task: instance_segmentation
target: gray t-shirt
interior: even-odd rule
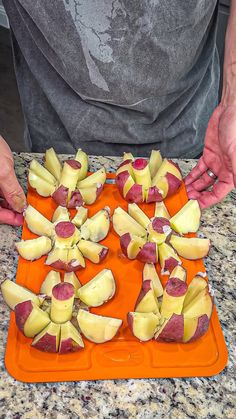
[[[79,147],[92,154],[109,154],[119,155],[124,151],[130,150],[136,155],[147,155],[152,148],[160,149],[165,156],[176,157],[194,157],[201,152],[207,123],[212,112],[217,103],[219,76],[219,66],[215,40],[216,36],[217,0],[26,0],[5,0],[4,4],[11,24],[16,72],[26,125],[25,140],[33,151],[43,151],[52,144],[58,152],[73,152]]]

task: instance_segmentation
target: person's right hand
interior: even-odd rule
[[[23,217],[22,213],[26,206],[26,199],[23,190],[17,180],[14,170],[14,162],[13,157],[11,151],[9,147],[2,137],[0,135],[0,224],[8,224],[18,226],[22,225],[23,221]]]

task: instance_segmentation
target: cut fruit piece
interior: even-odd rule
[[[168,182],[166,176],[162,176],[160,177],[154,177],[154,179],[152,181],[152,187],[156,187],[158,190],[163,200],[167,195],[168,193],[168,187],[169,189]],[[158,201],[161,201],[161,199],[158,199]]]
[[[174,314],[168,319],[161,319],[159,325],[160,323],[160,327],[154,337],[155,340],[161,342],[182,342],[184,333],[184,319],[182,314],[178,315],[179,314]]]
[[[128,171],[131,176],[133,175],[132,164],[131,166],[132,161],[131,159],[127,159],[125,160],[119,165],[117,171],[116,170],[116,175],[117,177],[120,173],[124,172],[127,172]]]
[[[168,173],[171,174],[176,177],[181,181],[182,180],[182,176],[179,168],[177,164],[172,161],[165,158],[162,163],[156,175],[156,177],[159,177],[164,176]]]
[[[90,205],[94,203],[97,199],[101,193],[103,189],[103,184],[99,183],[96,183],[91,186],[82,188],[79,189],[80,192],[83,200],[85,204]]]
[[[199,238],[194,237],[192,238],[181,237],[173,235],[172,234],[170,241],[170,243],[180,256],[181,256],[187,259],[192,260],[200,259],[204,257],[209,253],[210,245],[210,241],[209,239]]]
[[[60,335],[60,330],[61,326],[52,322],[51,322],[36,336],[35,336],[34,340],[33,340],[31,345],[35,348],[41,351],[53,353],[55,353],[58,351]]]
[[[55,226],[55,243],[56,247],[69,248],[78,242],[80,238],[80,233],[79,231],[72,222],[68,221],[59,221]]]
[[[81,227],[83,223],[84,224],[87,219],[88,215],[88,209],[82,206],[78,208],[76,213],[74,217],[71,221],[73,221],[71,222],[77,226],[75,227]]]
[[[128,204],[128,211],[129,215],[137,221],[142,227],[147,228],[150,223],[150,219],[147,216],[139,207],[136,203],[132,203]]]
[[[64,282],[66,282],[72,284],[74,287],[75,292],[75,296],[77,296],[77,292],[78,290],[81,286],[81,284],[79,280],[74,272],[66,272],[64,275]]]
[[[161,217],[165,218],[169,220],[170,219],[170,215],[163,201],[161,202],[156,202],[155,207],[155,212],[154,216],[157,217]]]
[[[77,183],[81,166],[81,164],[76,160],[69,160],[65,161],[63,166],[60,181],[60,185],[62,185],[67,188],[71,192],[75,190],[76,188]]]
[[[24,213],[25,220],[30,231],[38,235],[44,235],[50,237],[52,236],[54,231],[54,227],[52,223],[37,210],[29,204],[28,206]]]
[[[108,253],[109,249],[105,246],[102,245],[98,243],[94,243],[83,239],[79,241],[78,246],[79,249],[83,256],[89,260],[94,263],[100,263],[104,260]]]
[[[56,186],[51,184],[40,177],[33,172],[31,171],[29,171],[28,178],[29,183],[32,188],[36,190],[39,195],[43,197],[47,197],[51,196],[54,192],[56,188]]]
[[[66,266],[66,270],[69,272],[78,270],[85,267],[85,262],[84,258],[82,254],[76,245],[72,247],[74,248],[69,249],[68,256],[68,265]]]
[[[153,338],[154,335],[158,324],[159,322],[159,316],[158,316],[153,313],[145,313],[133,312],[129,312],[127,317],[128,323],[129,326],[131,330],[135,337],[142,341],[147,341]]]
[[[31,291],[26,288],[21,286],[10,280],[7,279],[2,282],[1,286],[1,290],[3,298],[5,302],[8,306],[10,309],[14,310],[15,306],[20,303],[25,301],[30,300],[36,305],[40,306],[42,304],[43,300],[44,299],[39,296],[38,296]]]
[[[116,184],[121,195],[122,196],[129,202],[136,203],[140,203],[144,201],[144,190],[142,186],[143,185],[140,185],[136,184],[133,178],[130,173],[130,172],[132,168],[131,163],[127,168],[127,170],[123,170],[120,172],[116,174]]]
[[[53,214],[52,221],[53,223],[57,223],[63,221],[70,221],[70,216],[69,212],[66,208],[62,206],[58,206],[54,213]]]
[[[144,282],[143,280],[142,288],[138,297],[135,307],[135,312],[148,313],[152,312],[158,315],[159,315],[159,308],[157,299],[154,293],[152,282],[151,280],[145,280]]]
[[[62,185],[61,185],[53,192],[52,197],[56,203],[60,206],[65,207],[67,206],[67,204],[69,193],[69,189],[66,187]]]
[[[146,189],[150,187],[151,185],[151,176],[149,168],[149,165],[147,160],[143,158],[138,158],[132,162],[132,166],[134,178],[136,183],[143,186]]]
[[[187,274],[186,270],[181,266],[179,265],[177,265],[172,271],[170,275],[170,278],[177,278],[181,280],[182,281],[186,282]]]
[[[82,338],[80,334],[70,321],[67,322],[61,325],[60,342],[58,352],[62,354],[73,352],[76,352],[84,348],[84,344]]]
[[[50,315],[52,321],[56,323],[63,323],[71,319],[72,315],[75,292],[74,287],[71,283],[63,282],[54,286],[52,290],[51,308]]]
[[[120,243],[121,249],[124,255],[130,259],[132,260],[136,258],[138,254],[145,244],[146,240],[142,238],[135,235],[131,235],[130,233],[126,233],[120,237]]]
[[[149,161],[149,168],[151,176],[152,179],[156,174],[162,163],[162,158],[161,154],[159,150],[152,150]]]
[[[155,265],[151,263],[147,263],[144,265],[143,274],[143,281],[150,280],[151,280],[154,293],[157,298],[161,297],[163,294],[163,288],[155,267]]]
[[[132,153],[128,152],[124,152],[123,157],[123,161],[129,160],[133,161],[131,160],[134,160],[134,157]]]
[[[105,317],[93,314],[87,311],[80,309],[78,313],[77,320],[81,331],[86,338],[91,341],[95,343],[102,343],[111,340],[115,336],[119,329],[122,323],[122,320],[117,318]]]
[[[164,290],[162,303],[161,308],[161,313],[162,317],[167,318],[171,317],[173,313],[176,314],[181,314],[183,306],[185,296],[187,292],[188,287],[186,283],[177,278],[169,278],[169,279]]]
[[[55,285],[60,283],[61,282],[60,273],[52,270],[52,271],[49,272],[45,278],[42,284],[41,283],[40,293],[47,295],[49,297],[53,296],[52,295],[52,290]]]
[[[170,234],[171,234],[172,230],[170,226],[169,220],[161,217],[154,217],[148,227],[147,230],[149,234],[148,236],[148,240],[155,243],[160,244],[164,242]]]
[[[202,290],[208,287],[207,282],[203,277],[197,275],[193,278],[188,287],[188,289],[187,293],[185,297],[184,304],[184,309]]]
[[[177,232],[183,234],[189,233],[191,232],[195,232],[199,229],[200,223],[201,211],[197,200],[190,200],[184,205],[178,213],[173,216],[170,220],[171,227]]]
[[[54,247],[50,253],[49,253],[45,262],[45,264],[50,266],[56,269],[65,269],[68,259],[68,249]]]
[[[156,186],[152,186],[145,190],[145,201],[148,203],[156,202],[158,201],[162,201],[163,197],[163,191]]]
[[[27,337],[33,337],[37,334],[50,323],[49,315],[30,300],[24,301],[16,305],[14,310],[15,314],[16,323],[20,331]]]
[[[88,306],[92,307],[96,307],[101,306],[105,302],[109,300],[114,296],[116,288],[114,277],[111,270],[105,269],[100,272],[92,279],[78,290],[77,297]]]
[[[104,184],[106,179],[106,173],[105,168],[101,168],[96,172],[93,173],[89,176],[79,182],[78,183],[77,185],[79,189],[82,188],[88,188],[94,185],[95,184]]]
[[[161,271],[162,275],[169,275],[172,271],[177,265],[181,265],[182,263],[180,259],[174,249],[166,243],[162,243],[159,247],[159,256],[161,268],[162,269]]]
[[[48,183],[49,183],[55,186],[57,185],[57,181],[55,177],[44,167],[39,163],[38,162],[37,160],[33,159],[30,164],[29,170],[34,173]]]
[[[184,307],[183,312],[183,313],[186,318],[190,318],[202,316],[202,315],[206,314],[209,319],[210,319],[212,312],[213,306],[213,302],[212,298],[209,293],[207,288],[205,288],[192,300],[190,302],[187,306]]]
[[[99,211],[92,217],[88,219],[87,220],[81,227],[81,237],[87,240],[89,240],[89,239],[94,242],[98,242],[104,239],[107,235],[109,231],[110,225],[110,209],[109,207],[105,207],[105,208]]]
[[[87,154],[80,149],[79,148],[76,154],[75,159],[75,160],[79,162],[81,165],[81,166],[78,178],[78,182],[82,180],[87,176],[88,170],[88,158]]]
[[[130,234],[145,238],[147,234],[145,229],[136,221],[125,211],[120,207],[117,207],[114,212],[112,220],[113,220],[113,226],[116,233],[120,236],[124,234],[129,232]]]
[[[150,242],[146,242],[141,249],[137,255],[137,260],[144,263],[157,263],[158,261],[158,245],[155,243]]]
[[[52,247],[52,243],[50,239],[47,237],[44,236],[34,239],[17,242],[15,245],[21,257],[25,258],[24,259],[32,261],[38,259],[42,256],[46,254],[50,251]]]
[[[47,170],[56,178],[58,182],[60,181],[62,168],[60,161],[58,157],[53,148],[49,148],[51,149],[46,150],[45,155],[45,161],[44,165]]]
[[[194,318],[188,318],[184,317],[184,332],[183,341],[184,343],[191,342],[199,338],[205,334],[208,329],[209,323],[209,319],[207,315],[202,315],[202,316]]]

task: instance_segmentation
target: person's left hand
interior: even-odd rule
[[[189,199],[197,199],[201,208],[206,208],[219,202],[224,199],[227,194],[236,186],[236,106],[224,106],[220,104],[213,113],[209,121],[205,137],[203,154],[196,165],[191,171],[185,179],[185,183]],[[215,177],[208,176],[209,171],[214,173]],[[208,190],[209,186],[213,189]]]

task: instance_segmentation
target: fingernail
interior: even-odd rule
[[[12,199],[12,206],[14,210],[20,213],[26,208],[26,203],[25,198],[21,196],[15,195]]]

